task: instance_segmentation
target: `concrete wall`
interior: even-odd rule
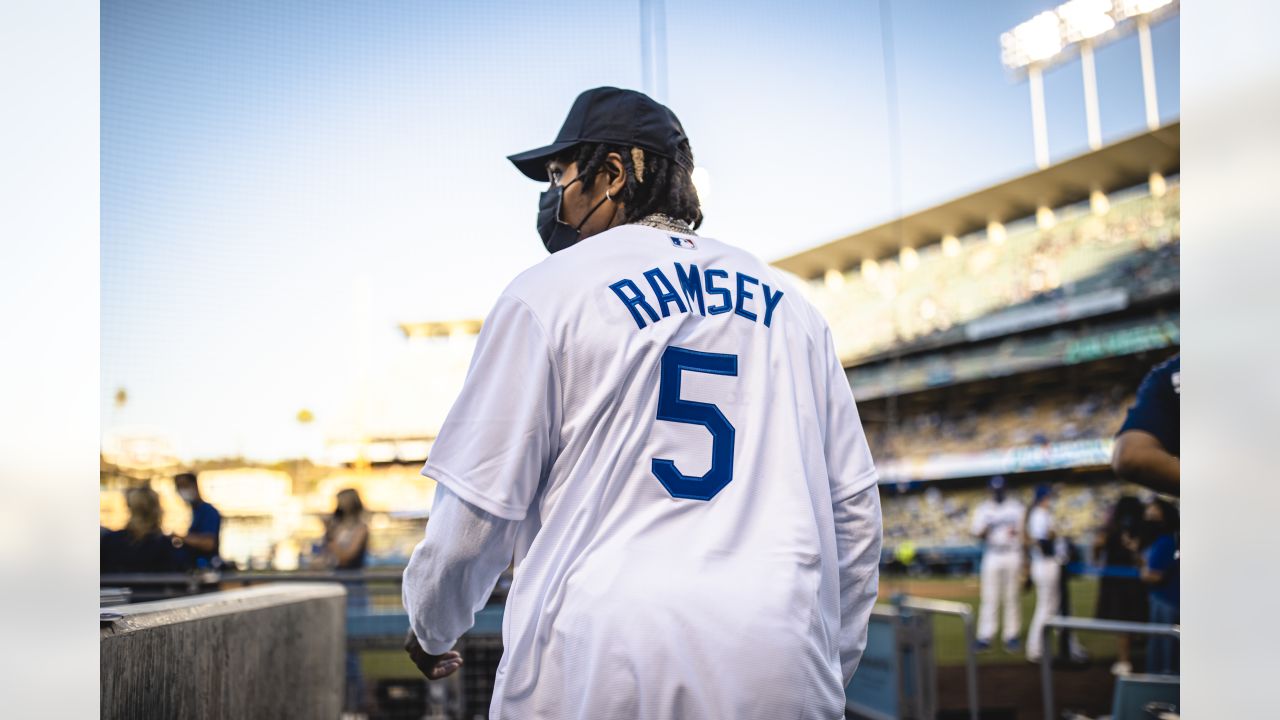
[[[345,590],[334,583],[277,583],[178,599],[112,607],[106,610],[122,617],[100,623],[100,693],[102,718],[138,719],[233,718],[321,718],[331,720],[340,716],[344,688]]]

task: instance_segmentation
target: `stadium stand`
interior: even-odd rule
[[[931,551],[974,546],[974,540],[969,534],[969,521],[975,508],[990,492],[980,484],[956,489],[943,489],[935,485],[921,491],[899,494],[891,488],[884,491],[884,540],[887,556],[906,540],[913,543],[919,553],[927,554]],[[1078,544],[1087,544],[1106,517],[1109,508],[1124,492],[1134,493],[1137,489],[1118,483],[1067,483],[1059,485],[1054,514],[1064,535]],[[1010,493],[1025,503],[1031,499],[1033,487],[1029,484]]]
[[[1143,186],[1116,193],[1105,212],[1097,215],[1087,202],[1055,210],[1056,224],[1043,230],[1032,217],[1006,226],[1002,241],[984,229],[959,238],[956,245],[930,245],[904,257],[915,259],[875,261],[858,272],[845,272],[810,281],[813,300],[831,324],[838,352],[845,362],[855,362],[973,321],[995,312],[1024,305],[1085,297],[1119,287],[1135,298],[1170,292],[1177,286],[1180,227],[1178,182],[1170,180],[1159,198]]]
[[[902,418],[892,429],[880,423],[867,423],[868,443],[875,449],[877,461],[947,452],[951,453],[1094,438],[1110,437],[1122,422],[1126,408],[1133,402],[1133,389],[1117,386],[1100,386],[1046,394],[994,394],[965,402],[947,398],[943,407],[915,413]]]
[[[1058,489],[1054,511],[1063,534],[1079,547],[1088,545],[1118,496],[1142,492],[1116,479],[1108,466],[1112,440],[1146,370],[1179,348],[1180,187],[1178,172],[1179,124],[1167,126],[821,245],[775,263],[804,280],[803,288],[831,324],[834,344],[845,366],[881,477],[885,531],[885,563],[918,571],[973,572],[981,552],[969,529],[973,508],[988,495],[986,479],[995,473],[1008,476],[1012,494],[1028,501],[1035,485],[1048,481]]]

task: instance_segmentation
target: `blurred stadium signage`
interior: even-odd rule
[[[1110,461],[1113,441],[1110,437],[1030,445],[972,453],[956,453],[940,454],[928,457],[893,460],[877,465],[881,484],[892,484],[914,481],[938,480],[1107,465]]]
[[[856,400],[862,401],[966,382],[1007,376],[1026,372],[1173,347],[1180,344],[1179,313],[1173,312],[1156,319],[1118,321],[1082,330],[1074,337],[1058,335],[1013,336],[997,344],[961,348],[944,355],[935,354],[849,369],[848,375]]]
[[[967,323],[963,329],[967,340],[974,341],[1021,332],[1040,327],[1044,327],[1124,309],[1129,304],[1128,294],[1124,288],[1111,288],[1102,291],[1061,300],[1020,306],[997,312]]]

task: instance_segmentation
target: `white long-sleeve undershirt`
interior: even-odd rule
[[[833,505],[840,586],[841,622],[839,642],[843,680],[846,687],[852,678],[866,647],[869,618],[877,598],[882,539],[882,519],[878,487],[873,485],[846,500]]]
[[[426,652],[437,655],[447,652],[474,623],[475,613],[484,607],[500,575],[509,565],[513,557],[516,532],[520,522],[497,517],[461,499],[443,484],[438,484],[424,538],[416,547],[403,574],[402,599],[409,616],[411,627]]]
[[[513,555],[518,521],[499,518],[464,501],[441,483],[437,490],[424,539],[416,547],[403,574],[402,598],[416,636],[426,652],[437,655],[449,651],[474,622],[475,612],[483,608],[501,572],[507,568]],[[842,671],[845,684],[851,679],[866,646],[869,616],[877,598],[881,539],[881,511],[878,489],[875,485],[833,506],[840,583],[841,625],[839,640]]]

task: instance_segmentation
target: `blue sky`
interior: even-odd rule
[[[550,141],[577,92],[596,85],[642,86],[638,2],[105,2],[102,8],[102,416],[104,433],[153,431],[169,437],[188,458],[240,453],[264,459],[289,455],[304,445],[292,420],[299,407],[314,410],[320,436],[351,435],[360,382],[382,387],[369,414],[397,419],[381,431],[429,431],[439,421],[439,405],[395,388],[406,369],[398,321],[482,316],[511,277],[545,256],[533,227],[540,187],[516,173],[503,156]],[[668,103],[679,115],[711,180],[703,233],[746,247],[767,259],[782,257],[894,215],[878,2],[674,2],[666,2]],[[893,2],[892,21],[900,103],[903,206],[908,212],[1033,169],[1029,92],[1000,66],[998,35],[1056,3],[1027,0],[1003,2]],[[1144,129],[1137,41],[1131,35],[1097,51],[1104,141]],[[1064,158],[1086,150],[1080,64],[1074,60],[1046,73],[1051,156]],[[1161,117],[1179,116],[1177,16],[1153,28]],[[118,386],[129,390],[129,404],[118,410],[110,400]]]

